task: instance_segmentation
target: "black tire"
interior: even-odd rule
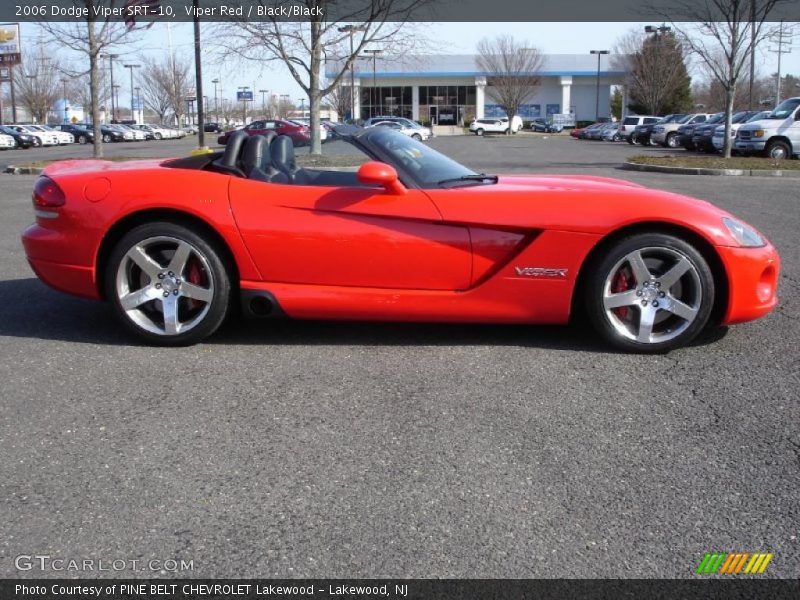
[[[102,139],[103,143],[111,143],[112,141],[112,136],[108,134],[103,134]]]
[[[664,352],[687,344],[705,328],[709,321],[715,301],[714,276],[705,258],[693,245],[678,237],[660,233],[643,233],[629,236],[618,241],[605,253],[596,257],[587,267],[583,296],[587,314],[595,329],[608,343],[622,350],[643,353]],[[625,261],[633,254],[641,256],[652,278],[645,283],[640,283],[634,275],[633,264]],[[634,302],[609,309],[605,304],[609,293],[629,294]],[[670,285],[665,277],[663,289],[660,279],[678,264],[687,268],[687,272]],[[646,310],[653,314],[652,334],[646,336],[646,341],[640,338],[642,320]],[[692,308],[691,319],[679,316],[674,311],[680,308]],[[617,285],[618,277],[622,277],[621,289],[609,289],[610,284]],[[676,300],[680,300],[683,306],[671,305]],[[625,269],[631,274],[628,280]]]
[[[155,132],[154,137],[157,140],[161,140],[162,138],[162,134],[160,133],[156,133]]]
[[[231,280],[223,259],[224,251],[193,227],[165,221],[144,224],[134,228],[122,237],[113,250],[105,267],[105,294],[116,316],[126,328],[139,338],[150,344],[164,346],[184,346],[197,343],[214,333],[223,323],[228,313],[231,295]],[[156,332],[150,331],[135,321],[121,305],[117,278],[118,272],[128,268],[127,252],[141,243],[151,243],[153,239],[170,241],[165,242],[155,241],[155,248],[161,242],[168,248],[171,241],[188,244],[193,250],[185,262],[184,272],[176,273],[178,286],[182,290],[190,281],[190,276],[183,273],[190,268],[190,260],[196,261],[209,286],[210,301],[203,301],[196,319],[186,331],[176,333]],[[157,330],[158,307],[164,305],[160,298],[154,298],[141,305],[147,312],[137,309],[132,312],[156,317],[152,323]],[[157,280],[142,273],[138,275],[144,289],[151,283],[159,290],[156,294],[167,288],[168,277]],[[195,310],[190,304],[195,301],[186,296],[184,303],[177,305],[176,313],[180,322],[181,312]],[[163,260],[159,260],[160,269],[166,271],[169,258],[168,250]],[[185,297],[174,291],[178,303]]]
[[[413,139],[417,141],[422,141],[422,138],[420,134],[416,134],[416,133],[411,136],[412,138]]]
[[[79,135],[77,140],[80,145],[85,145],[88,141],[87,137],[82,135]]]
[[[768,144],[765,150],[765,155],[769,158],[775,160],[782,160],[791,158],[792,154],[791,146],[787,142],[780,140],[774,140]]]
[[[475,132],[476,135],[478,136],[482,136],[484,135],[484,131],[482,128],[478,128]]]
[[[41,139],[37,137],[34,137],[32,145],[34,146],[32,147],[41,147],[42,145]]]

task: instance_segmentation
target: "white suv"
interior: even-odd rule
[[[508,117],[488,118],[477,119],[470,124],[469,130],[479,136],[489,133],[505,133],[509,131],[509,121]],[[511,121],[511,133],[516,133],[522,128],[523,124],[522,120],[519,116],[515,116]]]
[[[620,138],[628,141],[638,125],[647,125],[655,123],[661,119],[661,117],[653,116],[633,115],[624,117],[620,125],[618,130]]]
[[[765,117],[761,120],[747,123],[739,127],[735,141],[735,149],[743,154],[762,153],[768,157],[776,160],[790,158],[794,155],[800,156],[800,97],[794,97],[784,101]]]

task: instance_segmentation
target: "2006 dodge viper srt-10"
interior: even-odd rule
[[[771,244],[755,229],[709,203],[608,178],[584,176],[498,176],[479,173],[390,128],[340,126],[338,134],[365,158],[357,172],[298,168],[289,137],[233,134],[223,152],[177,159],[128,162],[68,161],[49,166],[35,184],[33,199],[36,222],[22,234],[30,266],[43,281],[61,291],[110,302],[123,325],[147,341],[167,346],[196,343],[216,331],[235,305],[248,316],[311,319],[562,324],[581,311],[605,339],[622,349],[646,352],[663,351],[687,343],[707,326],[732,324],[759,318],[775,307],[780,258]]]

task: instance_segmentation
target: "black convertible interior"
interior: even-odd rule
[[[308,169],[297,166],[293,143],[290,137],[270,132],[266,135],[250,135],[243,131],[237,131],[230,136],[224,151],[168,161],[163,165],[172,168],[176,168],[213,171],[239,177],[271,183],[339,187],[374,187],[359,182],[356,172],[315,169]]]

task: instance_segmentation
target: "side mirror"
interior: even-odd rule
[[[361,165],[356,175],[361,183],[383,186],[387,192],[393,195],[402,195],[406,193],[406,189],[399,180],[396,170],[388,164],[376,161],[370,161]]]

